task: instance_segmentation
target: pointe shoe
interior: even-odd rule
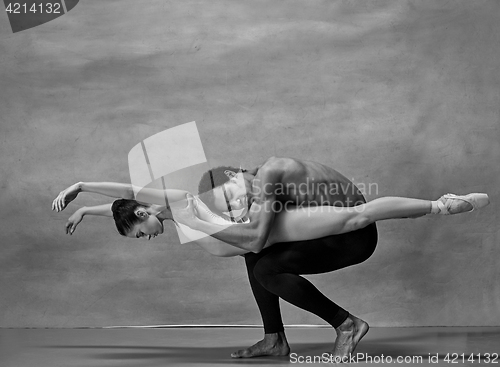
[[[437,201],[440,212],[439,214],[443,214],[447,215],[463,213],[472,211],[486,206],[490,203],[488,195],[484,193],[472,193],[467,195],[461,196],[452,194],[448,194],[444,195]]]

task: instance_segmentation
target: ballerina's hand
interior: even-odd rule
[[[66,230],[66,233],[72,235],[78,225],[82,220],[83,218],[83,214],[78,210],[72,215],[71,215],[67,222],[65,226]]]
[[[65,209],[68,204],[76,198],[78,194],[81,190],[77,182],[76,184],[72,185],[59,193],[59,195],[54,200],[52,204],[52,210],[61,211]]]
[[[197,215],[196,204],[194,197],[190,194],[186,195],[187,206],[175,209],[173,208],[172,212],[175,220],[180,223],[194,229],[196,222],[200,220]]]

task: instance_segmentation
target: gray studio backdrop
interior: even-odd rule
[[[243,258],[215,258],[193,244],[181,245],[170,222],[164,235],[150,242],[119,237],[111,218],[86,218],[71,238],[64,233],[65,220],[80,206],[106,203],[111,199],[83,194],[62,213],[51,212],[51,203],[60,190],[77,181],[130,181],[127,160],[129,150],[146,137],[189,121],[196,121],[210,166],[229,164],[251,167],[274,155],[315,160],[336,168],[365,188],[368,199],[386,195],[436,198],[445,193],[489,192],[493,205],[468,215],[387,221],[379,224],[380,242],[376,253],[365,263],[330,274],[307,277],[337,303],[376,326],[469,325],[500,325],[499,215],[500,95],[500,1],[140,1],[82,0],[70,13],[41,26],[13,34],[5,13],[0,13],[0,180],[0,327],[59,327],[170,324],[260,324],[259,314],[248,286]],[[321,319],[283,303],[284,320],[288,324],[323,324]]]

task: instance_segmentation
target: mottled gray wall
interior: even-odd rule
[[[111,219],[86,218],[72,238],[64,234],[64,222],[78,206],[106,203],[108,198],[83,194],[62,213],[50,212],[50,203],[60,190],[77,181],[128,181],[127,151],[144,138],[185,122],[196,120],[210,165],[228,163],[252,167],[272,155],[311,159],[330,165],[362,184],[377,183],[379,192],[367,193],[370,199],[388,194],[434,199],[447,192],[489,192],[493,204],[470,215],[384,222],[380,224],[380,246],[365,264],[310,279],[342,306],[376,326],[443,325],[499,325],[500,299],[498,188],[500,147],[499,118],[500,3],[496,1],[138,1],[83,0],[68,14],[36,28],[12,34],[5,12],[0,14],[0,120],[1,124],[0,263],[0,327],[57,327],[164,324],[257,324],[261,322],[247,282],[243,258],[214,258],[193,244],[180,245],[172,225],[163,237],[150,242],[119,237]],[[284,304],[285,323],[323,323],[318,318]]]

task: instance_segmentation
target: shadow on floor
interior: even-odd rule
[[[142,366],[159,365],[205,365],[209,366],[236,365],[290,365],[290,357],[262,357],[251,359],[232,359],[229,354],[245,346],[234,346],[234,339],[231,340],[232,346],[217,346],[228,342],[228,339],[219,339],[212,334],[210,342],[216,346],[191,346],[179,345],[184,342],[178,340],[163,346],[152,346],[136,344],[116,345],[110,343],[93,345],[88,343],[79,345],[58,343],[54,345],[36,346],[32,347],[51,350],[51,354],[74,352],[85,360],[102,361],[101,365],[123,365],[129,363]],[[492,348],[496,345],[500,345],[500,332],[499,328],[475,330],[468,330],[467,328],[450,330],[421,328],[417,330],[400,329],[388,330],[377,330],[373,333],[368,335],[359,345],[356,352],[372,356],[390,356],[395,359],[399,356],[408,356],[421,357],[424,361],[428,360],[430,354],[438,357],[441,362],[451,353],[462,352],[467,360],[472,353],[487,352],[486,348]],[[331,351],[332,343],[310,341],[308,342],[291,343],[292,353],[302,356],[320,356]],[[300,338],[307,338],[315,341],[319,335],[314,332],[314,339],[309,338],[304,334],[300,334]],[[193,333],[192,344],[201,341]],[[232,338],[236,338],[240,334],[236,333]],[[495,353],[493,349],[488,353]]]

